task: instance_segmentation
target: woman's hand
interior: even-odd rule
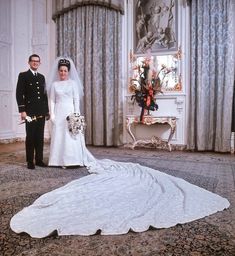
[[[50,117],[51,122],[54,124],[55,122],[55,115],[53,114],[51,114]]]
[[[21,120],[25,120],[27,116],[26,112],[22,112],[20,113],[21,115]]]
[[[45,117],[46,121],[50,120],[50,114],[48,112]]]

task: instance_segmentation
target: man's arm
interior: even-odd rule
[[[25,111],[25,82],[23,78],[22,73],[20,73],[18,77],[18,80],[16,90],[16,98],[18,106],[18,109],[21,114],[21,119],[23,120],[25,119],[27,115]]]
[[[19,112],[22,113],[20,112],[25,112],[25,82],[23,78],[22,73],[20,73],[18,77],[18,80],[16,90],[16,98],[18,106]]]

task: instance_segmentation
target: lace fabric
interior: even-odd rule
[[[131,230],[138,232],[142,232],[148,230],[150,226],[157,228],[168,228],[174,226],[179,223],[186,223],[209,215],[221,210],[228,208],[230,204],[227,199],[194,185],[189,183],[182,179],[171,176],[150,168],[134,163],[123,163],[105,159],[99,160],[95,160],[88,163],[88,171],[92,174],[73,181],[64,186],[45,194],[40,197],[30,206],[25,208],[14,216],[10,223],[11,229],[17,233],[25,232],[29,234],[33,237],[40,238],[48,236],[56,230],[59,235],[93,235],[100,229],[102,235],[113,235],[124,234]]]

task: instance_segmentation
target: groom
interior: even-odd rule
[[[40,64],[40,57],[36,54],[34,54],[29,57],[28,63],[29,65],[29,70],[25,72],[19,73],[16,91],[16,98],[21,119],[25,121],[26,131],[26,140],[25,144],[26,148],[27,169],[35,169],[35,165],[45,167],[47,166],[43,161],[44,130],[45,123],[45,119],[48,120],[49,118],[49,113],[48,102],[45,85],[45,77],[41,74],[37,72],[38,68]],[[35,159],[35,164],[34,163],[34,157]]]

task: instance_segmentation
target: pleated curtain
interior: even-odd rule
[[[225,152],[230,151],[231,126],[232,122],[232,113],[234,74],[234,57],[233,51],[234,37],[233,39],[234,29],[232,19],[232,0],[191,0],[191,70],[190,93],[190,104],[188,128],[188,149],[195,150]]]
[[[122,144],[123,128],[123,84],[121,80],[121,71],[122,67],[121,59],[122,15],[119,11],[100,6],[92,5],[80,6],[62,14],[57,16],[55,19],[57,31],[57,42],[58,56],[64,55],[69,56],[73,59],[79,72],[84,85],[84,99],[82,103],[83,112],[85,116],[87,124],[86,133],[86,143],[91,145],[102,146],[117,146]]]

